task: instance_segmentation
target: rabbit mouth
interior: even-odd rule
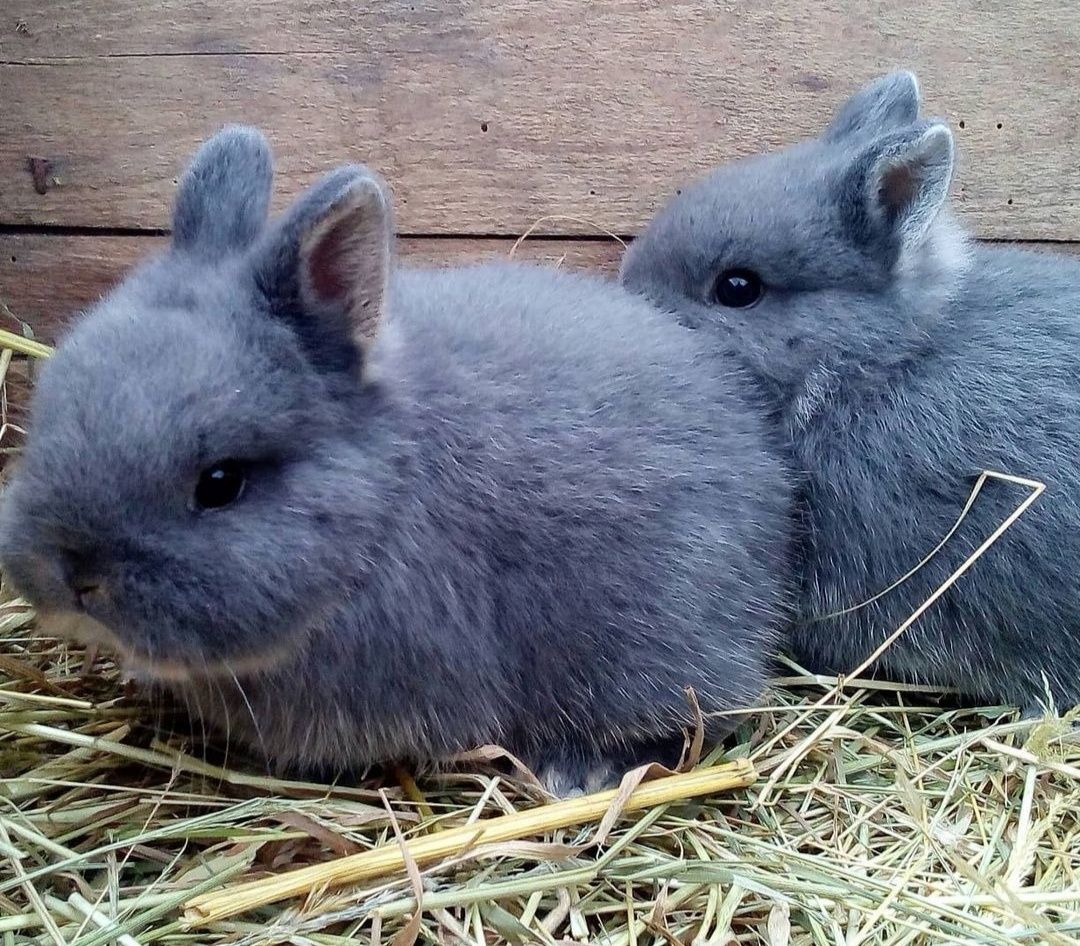
[[[218,679],[231,680],[274,673],[294,655],[297,648],[296,642],[290,642],[268,652],[256,654],[242,654],[232,658],[194,661],[158,656],[125,648],[120,649],[126,674],[138,682],[148,684],[185,684]]]
[[[37,612],[39,630],[46,636],[67,639],[91,648],[101,647],[117,655],[124,674],[138,682],[147,683],[183,684],[200,680],[254,676],[270,673],[280,668],[295,652],[308,635],[310,628],[303,628],[277,647],[261,653],[242,653],[226,658],[200,658],[196,660],[166,656],[149,650],[131,646],[105,624],[83,612],[71,610],[46,610],[39,608]]]
[[[37,607],[37,626],[43,635],[71,640],[88,647],[103,646],[112,651],[123,652],[124,648],[117,636],[105,625],[83,612],[71,610],[50,610]]]

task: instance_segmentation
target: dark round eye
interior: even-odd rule
[[[235,502],[242,494],[246,482],[245,467],[237,460],[223,460],[202,471],[199,477],[195,490],[195,503],[199,509],[217,509]]]
[[[761,298],[764,288],[760,278],[752,271],[745,269],[733,269],[721,273],[716,282],[714,290],[715,301],[720,305],[733,308],[745,308],[753,305]]]

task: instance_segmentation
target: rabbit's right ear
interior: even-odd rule
[[[179,183],[175,201],[172,230],[174,247],[212,260],[244,249],[256,239],[265,224],[273,175],[271,154],[265,138],[257,129],[243,126],[228,126],[203,143],[195,154]]]
[[[851,97],[841,108],[823,135],[827,141],[836,141],[853,135],[879,135],[917,122],[920,105],[920,94],[917,77],[911,71],[897,71],[881,77],[865,86]]]
[[[272,228],[255,254],[256,280],[276,314],[290,322],[308,348],[314,363],[328,367],[359,369],[377,334],[385,306],[392,247],[393,223],[389,196],[382,182],[363,166],[345,166],[330,174],[301,196]]]

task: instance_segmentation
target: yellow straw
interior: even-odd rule
[[[545,833],[603,817],[620,794],[618,788],[500,816],[416,838],[402,844],[392,843],[322,864],[311,865],[276,876],[240,884],[226,890],[195,896],[184,904],[184,919],[191,927],[218,921],[285,899],[305,895],[311,891],[364,881],[403,869],[408,860],[422,866],[472,849],[480,845],[498,843]],[[637,810],[750,785],[756,780],[756,770],[747,759],[641,783],[627,798],[621,811]]]
[[[52,353],[52,347],[4,329],[0,329],[0,348],[6,348],[22,354],[38,358],[48,358]]]

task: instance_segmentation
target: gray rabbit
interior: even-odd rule
[[[3,571],[40,610],[75,634],[109,643],[144,677],[173,689],[203,715],[287,768],[349,769],[384,760],[430,762],[483,743],[500,742],[539,770],[557,792],[592,787],[638,761],[675,750],[692,715],[684,688],[691,686],[706,713],[747,707],[760,693],[783,614],[792,497],[786,475],[768,447],[763,418],[742,406],[737,391],[748,383],[647,303],[601,280],[510,264],[422,272],[393,266],[391,210],[384,186],[363,167],[343,166],[313,187],[277,220],[266,222],[272,168],[265,140],[254,130],[230,127],[204,144],[179,185],[171,249],[135,272],[78,322],[43,370],[32,406],[30,438],[0,510]]]
[[[676,195],[632,245],[623,262],[622,279],[741,360],[789,446],[791,466],[799,472],[798,616],[792,639],[795,655],[815,670],[844,672],[861,662],[933,592],[1028,494],[1023,488],[991,480],[951,542],[912,578],[868,606],[848,611],[892,585],[937,545],[955,523],[979,474],[987,469],[1045,481],[1049,489],[988,553],[879,659],[878,668],[891,678],[950,686],[976,698],[1002,699],[1032,708],[1050,696],[1062,711],[1080,701],[1080,594],[1074,577],[1080,557],[1080,265],[1064,258],[969,243],[946,206],[955,149],[949,128],[940,121],[922,120],[915,76],[898,71],[867,86],[846,103],[820,138],[720,168]]]

